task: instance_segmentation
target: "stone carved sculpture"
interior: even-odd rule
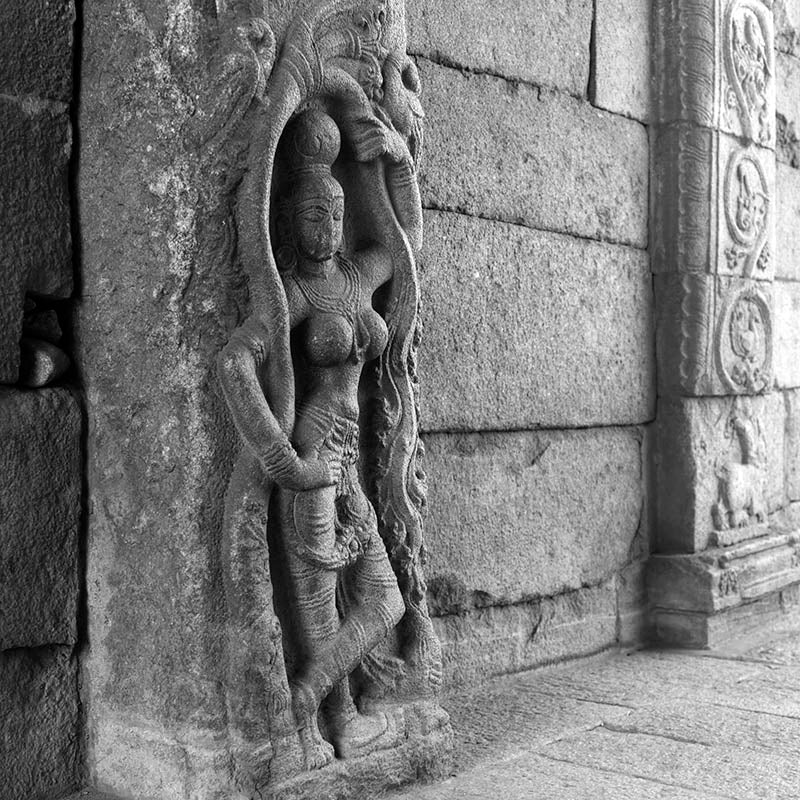
[[[767,145],[773,138],[772,119],[774,115],[768,93],[768,85],[774,73],[772,46],[772,30],[768,7],[759,0],[738,0],[729,4],[725,17],[725,61],[728,84],[727,107],[739,117],[742,132],[746,138]]]
[[[743,401],[736,401],[727,422],[727,436],[737,441],[741,456],[741,461],[730,460],[717,465],[718,498],[712,510],[713,521],[718,531],[718,544],[725,544],[727,538],[719,536],[719,531],[746,527],[753,522],[763,523],[768,519],[765,498],[766,463],[766,446],[760,422]]]
[[[405,53],[400,4],[378,0],[300,2],[278,48],[265,18],[233,14],[233,49],[220,70],[222,80],[241,79],[242,87],[225,89],[216,108],[195,132],[210,158],[243,130],[248,130],[247,165],[237,197],[238,250],[249,282],[250,313],[219,356],[220,380],[230,413],[244,443],[226,495],[223,554],[228,621],[227,703],[234,776],[239,787],[262,787],[333,761],[397,745],[408,737],[409,718],[396,701],[413,702],[423,729],[446,728],[446,717],[433,700],[441,678],[441,653],[426,607],[421,516],[425,492],[417,425],[416,349],[419,333],[415,253],[421,244],[421,206],[414,165],[421,145],[421,111],[417,72]]]

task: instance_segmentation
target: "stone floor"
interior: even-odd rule
[[[453,778],[437,785],[414,787],[388,795],[385,800],[668,800],[789,800],[800,797],[800,632],[795,628],[774,632],[766,642],[753,641],[716,652],[650,651],[607,655],[588,662],[505,677],[470,695],[452,696],[445,702],[457,731],[458,746]]]
[[[651,651],[609,654],[586,661],[500,678],[471,693],[452,695],[444,700],[458,735],[453,777],[437,785],[415,786],[385,795],[384,800],[771,800],[800,800],[800,630],[788,628],[772,632],[767,641],[749,641],[717,652]],[[86,790],[69,800],[102,800]]]

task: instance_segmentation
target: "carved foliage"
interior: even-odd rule
[[[662,385],[691,394],[753,394],[768,390],[771,378],[772,326],[768,283],[774,275],[774,175],[773,130],[775,84],[772,45],[772,4],[758,0],[659,0],[656,8],[661,125],[654,140],[654,268],[657,273],[678,273],[680,279],[668,282],[676,296],[660,298],[661,312],[659,353],[662,363]],[[679,342],[679,354],[664,356]]]
[[[751,284],[731,295],[725,304],[719,318],[715,336],[716,363],[726,388],[735,393],[755,394],[768,390],[771,380],[772,342],[772,320],[768,296],[755,284]]]
[[[724,250],[727,268],[734,274],[751,277],[754,272],[764,276],[770,266],[771,252],[769,239],[772,208],[770,184],[757,152],[740,149],[734,151],[729,158],[726,170],[723,193],[727,230],[732,238],[731,245]]]
[[[775,120],[774,88],[775,72],[773,43],[774,37],[772,14],[770,8],[761,0],[732,0],[727,6],[724,16],[722,40],[725,67],[722,91],[722,123],[725,128],[749,140],[767,146],[774,146]]]

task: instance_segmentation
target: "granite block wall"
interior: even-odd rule
[[[654,415],[653,291],[648,257],[649,87],[650,3],[610,0],[545,1],[523,11],[516,2],[462,4],[446,0],[414,0],[408,4],[409,46],[422,75],[427,127],[421,181],[427,235],[420,263],[425,327],[420,362],[429,498],[429,597],[445,652],[446,681],[452,686],[487,676],[597,652],[616,644],[642,642],[644,631],[643,563],[649,553],[645,496],[648,426]]]
[[[78,672],[79,538],[82,478],[80,401],[69,385],[63,335],[73,286],[69,184],[75,7],[72,0],[5,0],[0,5],[0,125],[3,131],[0,152],[0,263],[3,267],[0,288],[0,796],[5,800],[34,800],[64,796],[79,785],[79,681]]]

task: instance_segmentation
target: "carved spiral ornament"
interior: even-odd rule
[[[721,378],[730,389],[738,393],[761,393],[769,387],[771,379],[772,343],[772,322],[769,302],[756,286],[751,286],[737,293],[724,308],[719,320],[716,337],[717,363]]]

